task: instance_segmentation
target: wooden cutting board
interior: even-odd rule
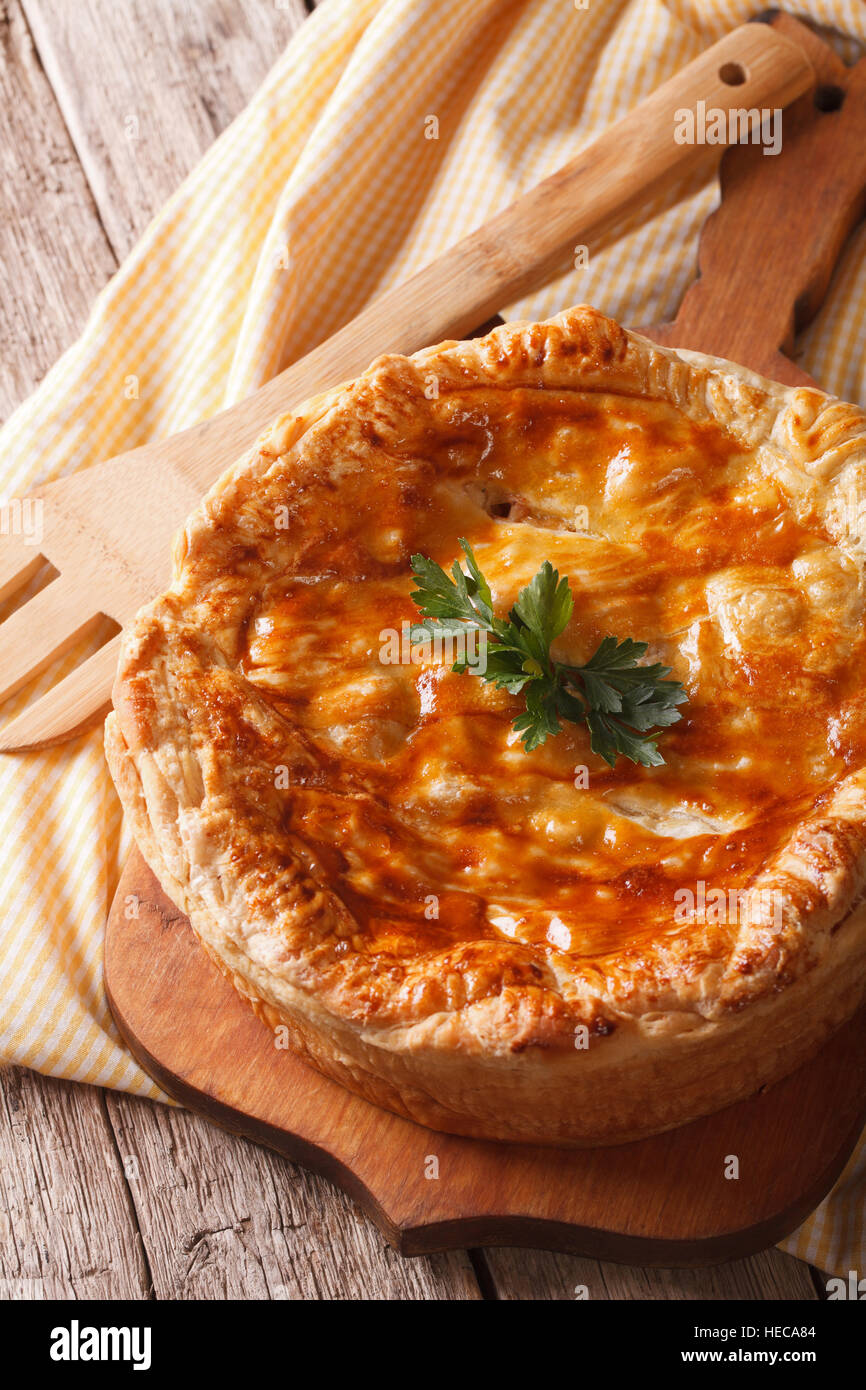
[[[129,1048],[149,1074],[180,1103],[329,1177],[359,1202],[394,1246],[405,1254],[487,1244],[535,1246],[639,1265],[695,1265],[742,1257],[783,1237],[798,1225],[836,1180],[866,1119],[866,1013],[845,1027],[813,1061],[765,1093],[681,1129],[639,1143],[594,1150],[558,1150],[469,1140],[434,1132],[369,1104],[275,1047],[274,1033],[256,1017],[199,946],[186,918],[171,903],[137,852],[126,865],[109,919],[104,971],[112,1013]],[[734,1156],[740,1176],[727,1177]]]
[[[395,1247],[407,1254],[480,1244],[523,1244],[638,1264],[699,1264],[742,1257],[784,1237],[814,1208],[840,1173],[866,1120],[866,1011],[846,1026],[812,1061],[765,1093],[671,1133],[627,1146],[580,1151],[493,1144],[435,1133],[370,1105],[275,1048],[273,1033],[257,1019],[198,946],[190,928],[136,852],[126,866],[106,928],[105,980],[113,1015],[131,1051],[165,1091],[190,1108],[332,1178],[360,1203]],[[660,342],[730,357],[787,383],[807,384],[809,379],[784,353],[819,308],[842,245],[866,206],[866,60],[847,70],[816,37],[809,47],[820,85],[785,113],[782,153],[766,157],[757,145],[732,149],[721,162],[722,203],[701,234],[699,274],[673,323],[644,331]]]

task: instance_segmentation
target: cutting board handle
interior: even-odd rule
[[[767,157],[758,146],[744,145],[727,150],[720,168],[721,206],[703,225],[698,254],[699,277],[685,294],[675,321],[647,333],[657,341],[729,358],[791,385],[813,384],[808,376],[785,355],[793,350],[794,336],[814,317],[821,305],[845,240],[866,210],[866,58],[849,69],[817,35],[786,15],[773,16],[773,30],[797,40],[812,62],[818,85],[783,112],[781,152]]]

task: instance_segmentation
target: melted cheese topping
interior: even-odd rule
[[[678,888],[744,888],[802,819],[865,754],[863,596],[858,569],[820,529],[795,520],[777,484],[763,478],[755,459],[716,425],[697,425],[667,403],[594,393],[512,389],[456,392],[438,403],[437,430],[408,431],[404,450],[384,452],[361,470],[331,468],[327,514],[305,530],[305,496],[286,496],[295,558],[292,578],[274,576],[249,617],[241,663],[244,674],[303,733],[315,754],[316,772],[293,767],[285,833],[305,847],[360,923],[365,949],[400,954],[485,937],[547,944],[556,951],[588,958],[622,953],[672,926]],[[665,766],[647,771],[620,758],[614,771],[591,753],[586,728],[570,725],[529,755],[510,726],[524,702],[432,658],[414,665],[383,662],[388,633],[415,619],[409,557],[419,550],[450,569],[462,535],[468,537],[503,615],[546,558],[571,579],[575,612],[554,653],[576,664],[586,660],[605,634],[650,641],[648,659],[665,661],[689,691],[682,721],[660,737]]]

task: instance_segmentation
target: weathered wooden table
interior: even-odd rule
[[[354,1205],[326,1182],[185,1112],[16,1069],[0,1072],[0,1280],[42,1279],[48,1296],[79,1298],[569,1299],[584,1284],[593,1299],[818,1298],[824,1293],[821,1274],[777,1251],[706,1271],[647,1271],[517,1248],[401,1260]],[[7,416],[82,329],[91,301],[136,241],[151,217],[246,101],[312,5],[293,0],[0,0],[0,411]],[[132,116],[139,120],[139,140],[128,141],[123,124]]]

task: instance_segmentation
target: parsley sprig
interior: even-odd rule
[[[613,767],[619,754],[647,768],[665,763],[649,731],[666,728],[682,718],[677,706],[688,699],[681,683],[664,679],[672,669],[661,664],[639,665],[648,643],[606,636],[585,666],[574,666],[554,659],[550,647],[566,628],[575,605],[569,582],[547,561],[521,592],[506,621],[494,615],[491,592],[467,541],[461,538],[468,574],[455,559],[450,577],[435,561],[418,553],[412,557],[412,571],[419,587],[410,594],[425,621],[411,625],[410,640],[417,643],[443,632],[457,633],[475,628],[487,634],[486,666],[483,670],[464,659],[453,663],[454,672],[474,672],[513,694],[524,693],[526,709],[512,721],[528,752],[561,731],[560,718],[588,725],[592,750]]]

